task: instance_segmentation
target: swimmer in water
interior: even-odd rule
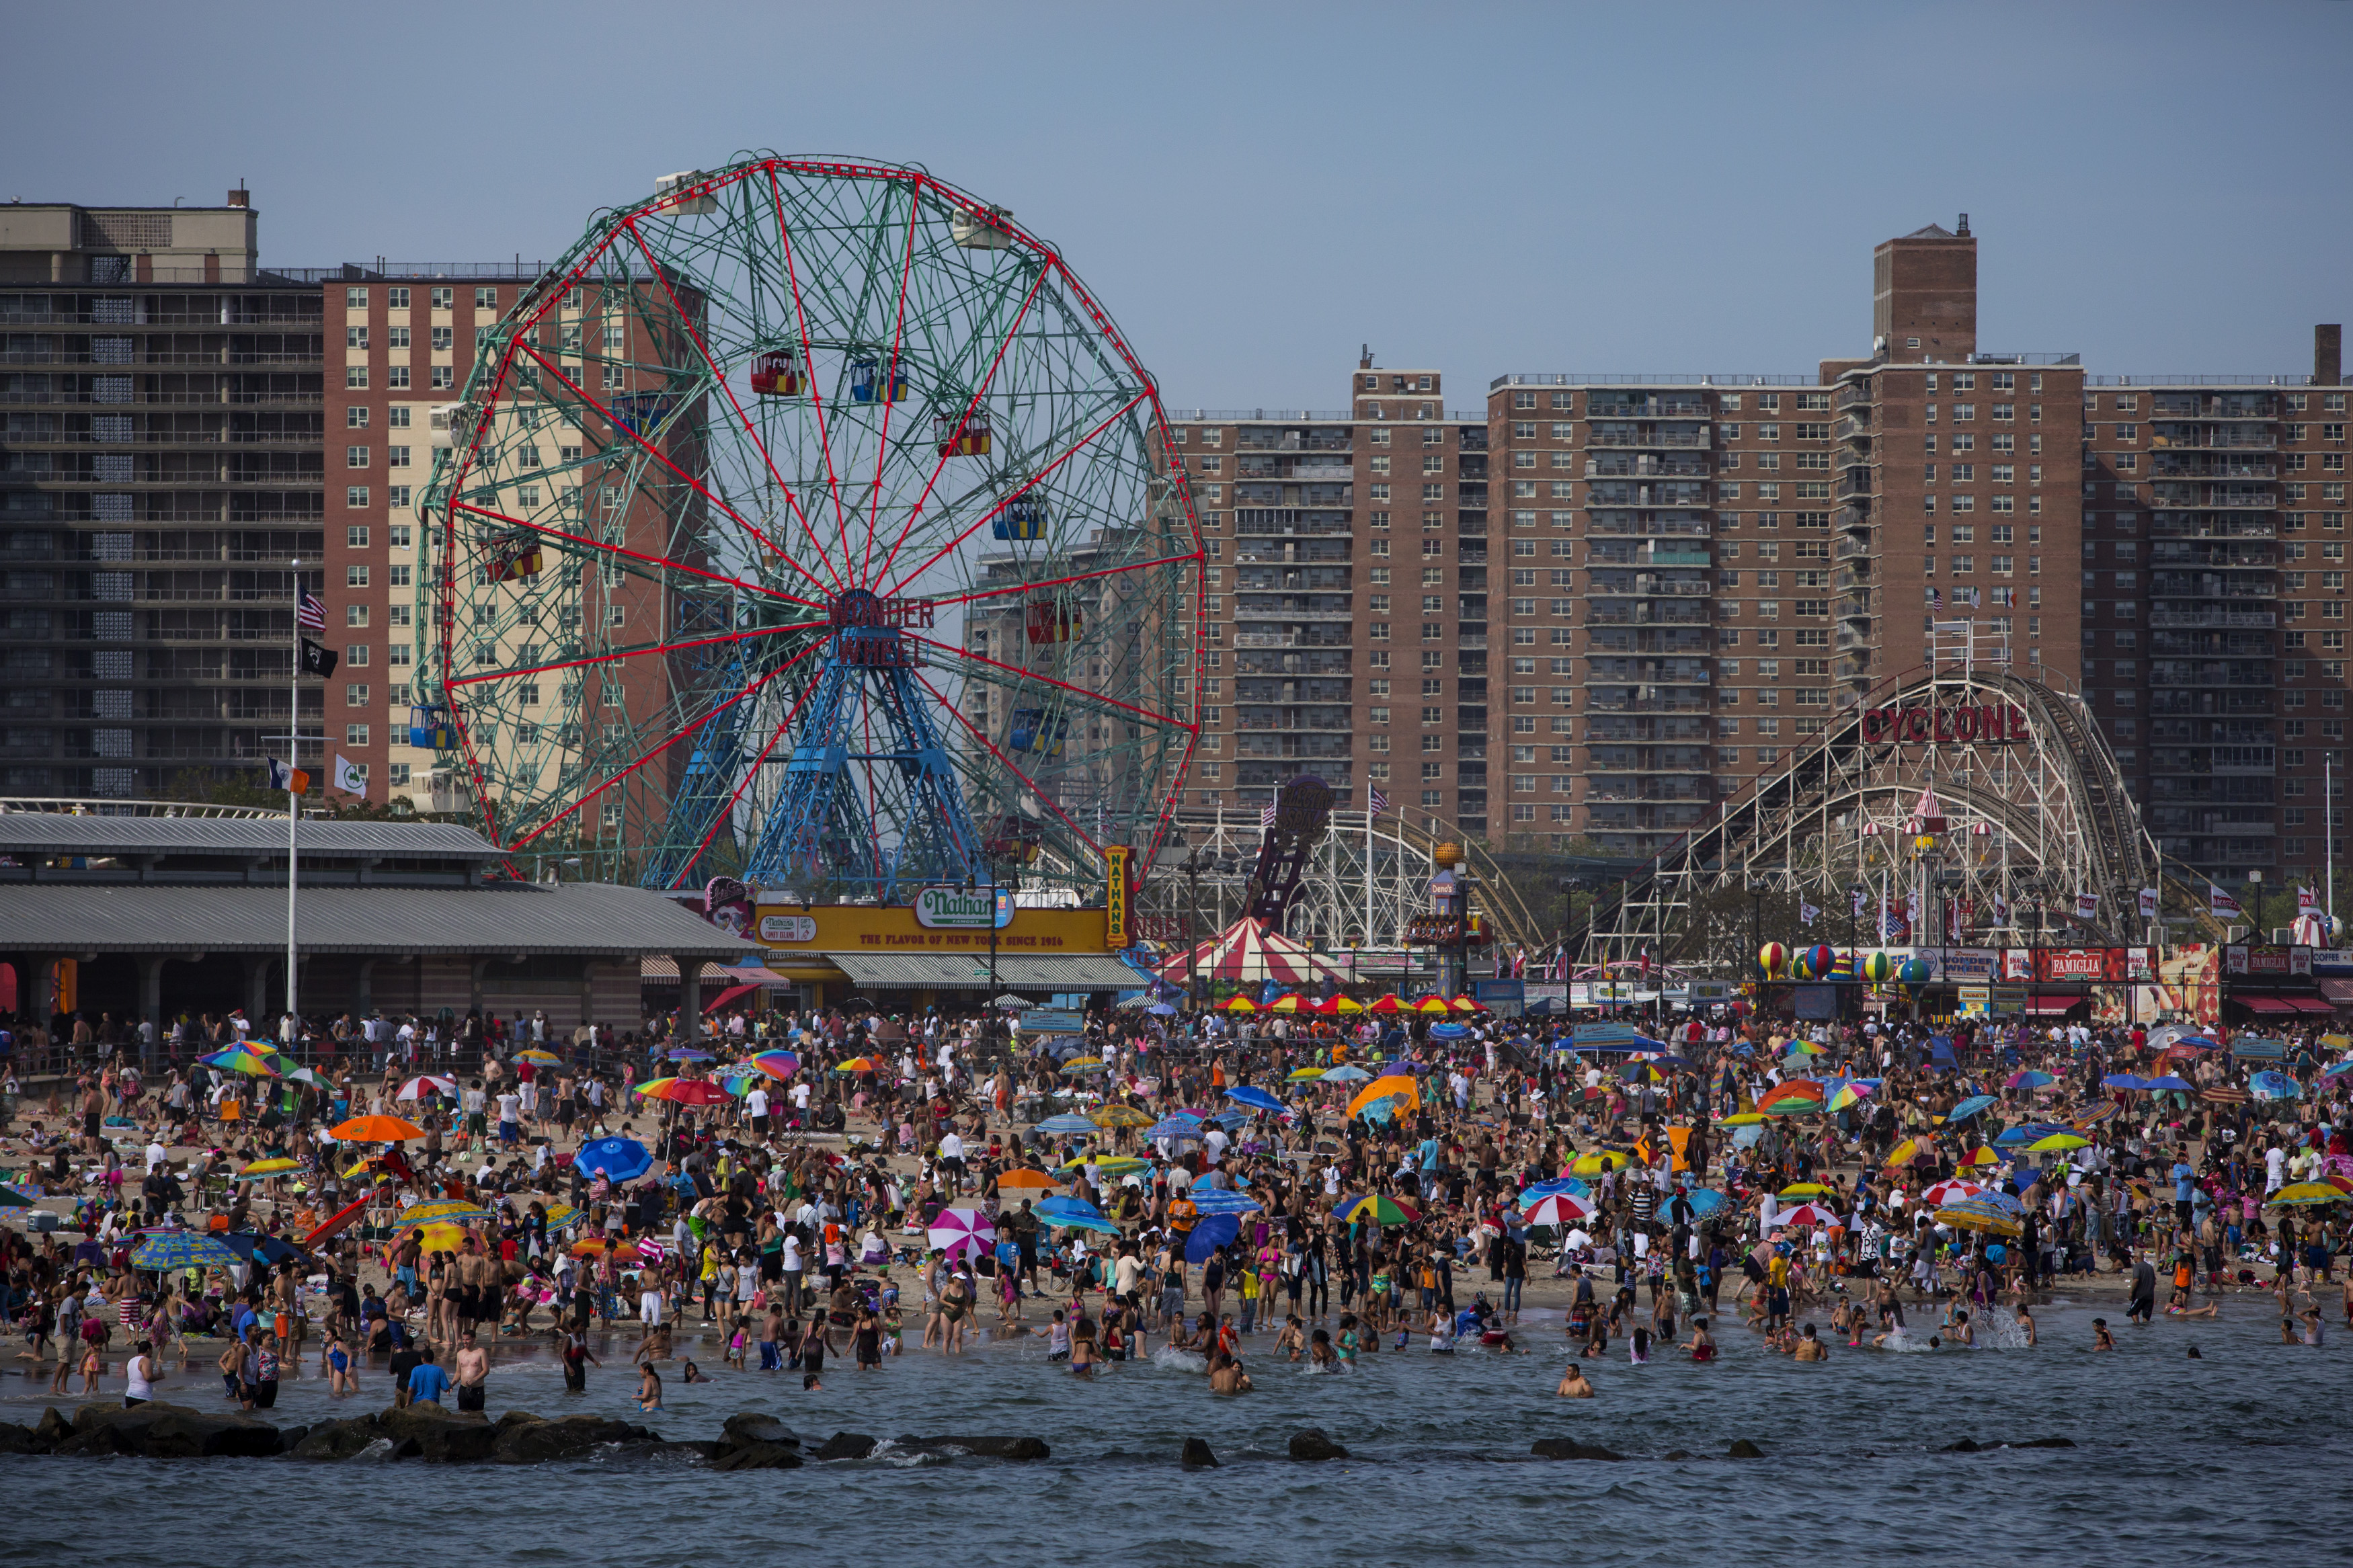
[[[1818,1337],[1815,1325],[1810,1322],[1803,1326],[1800,1338],[1791,1352],[1793,1359],[1799,1362],[1827,1362],[1828,1349]]]
[[[1208,1372],[1208,1381],[1211,1393],[1220,1394],[1238,1394],[1252,1391],[1253,1384],[1240,1362],[1221,1349],[1214,1353]]]
[[[2116,1350],[2116,1344],[2105,1318],[2094,1318],[2094,1324],[2095,1338],[2093,1348],[2094,1352],[2110,1352]]]
[[[1974,1329],[1966,1311],[1956,1311],[1952,1316],[1953,1342],[1966,1348],[1974,1348]]]
[[[1332,1344],[1328,1331],[1318,1329],[1314,1331],[1308,1352],[1312,1368],[1318,1371],[1334,1372],[1338,1370],[1339,1358]]]
[[[1712,1363],[1716,1357],[1716,1348],[1709,1333],[1707,1319],[1695,1317],[1692,1321],[1693,1338],[1684,1347],[1694,1363]]]
[[[641,1379],[638,1398],[638,1406],[641,1412],[658,1412],[663,1409],[661,1380],[652,1363],[649,1361],[641,1364]]]
[[[2037,1324],[2027,1303],[2021,1300],[2016,1309],[2016,1321],[2024,1338],[2024,1344],[2031,1348],[2038,1343]]]
[[[1580,1363],[1571,1363],[1557,1385],[1556,1395],[1560,1397],[1588,1399],[1595,1396],[1594,1387],[1583,1373]]]

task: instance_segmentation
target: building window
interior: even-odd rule
[[[364,603],[346,605],[346,624],[348,627],[362,627],[369,625],[370,606]]]
[[[365,365],[352,365],[346,367],[346,388],[353,390],[364,390],[369,386],[368,369]]]
[[[347,468],[364,469],[369,467],[369,447],[363,446],[349,446],[346,449]]]
[[[347,487],[346,504],[348,509],[364,509],[368,506],[370,498],[369,487],[364,486]]]
[[[356,563],[346,566],[346,588],[366,588],[369,584],[369,565],[363,563]],[[350,608],[365,608],[355,605]]]

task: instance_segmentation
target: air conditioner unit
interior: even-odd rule
[[[706,215],[717,212],[718,204],[716,196],[709,194],[683,195],[711,178],[704,171],[686,171],[665,175],[658,178],[656,190],[661,210],[677,215]]]

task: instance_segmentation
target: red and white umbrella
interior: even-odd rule
[[[1923,1190],[1919,1195],[1922,1202],[1932,1206],[1941,1206],[1957,1199],[1981,1195],[1988,1190],[1983,1184],[1965,1179],[1955,1178],[1934,1184]]]
[[[1805,1203],[1777,1212],[1773,1222],[1777,1227],[1801,1226],[1826,1226],[1838,1223],[1836,1215],[1830,1210],[1813,1203]]]
[[[928,1228],[928,1242],[933,1247],[944,1250],[953,1259],[964,1258],[995,1247],[994,1224],[985,1211],[976,1208],[949,1208],[939,1212]]]
[[[1597,1205],[1584,1197],[1564,1193],[1546,1195],[1523,1210],[1524,1223],[1530,1226],[1543,1226],[1568,1228],[1591,1218],[1598,1211]]]
[[[1271,980],[1286,986],[1315,985],[1327,976],[1344,981],[1349,977],[1344,969],[1315,954],[1304,944],[1270,930],[1264,922],[1246,916],[1219,934],[1163,962],[1155,971],[1163,980],[1178,984],[1196,974],[1216,982],[1257,984]]]
[[[457,1083],[453,1078],[432,1075],[425,1075],[409,1079],[399,1089],[396,1100],[414,1101],[436,1093],[454,1098],[457,1093]]]

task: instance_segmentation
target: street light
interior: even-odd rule
[[[2262,868],[2252,868],[2246,875],[2251,901],[2250,915],[2253,926],[2253,940],[2259,943],[2263,941],[2264,927],[2261,917],[2263,905],[2264,875]]]

